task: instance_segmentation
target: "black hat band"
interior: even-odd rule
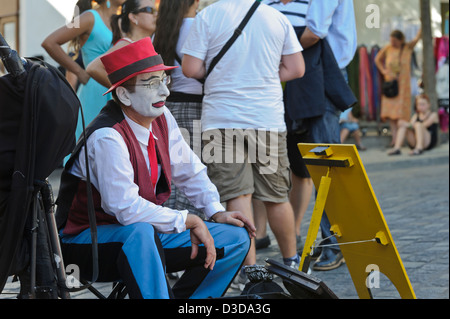
[[[150,68],[157,65],[163,64],[163,58],[159,55],[155,55],[135,62],[120,69],[115,71],[108,75],[109,80],[113,84],[118,82],[137,72]]]

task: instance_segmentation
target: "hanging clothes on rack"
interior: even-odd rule
[[[359,75],[360,64],[359,59],[359,50],[357,50],[354,57],[347,67],[348,79],[348,83],[355,96],[358,98],[358,102],[353,107],[352,111],[353,115],[357,118],[360,118],[362,113],[361,112],[361,105],[359,100],[360,98]]]
[[[375,120],[372,116],[373,112],[373,84],[370,66],[368,51],[366,46],[362,46],[359,48],[360,68],[360,75],[359,79],[360,87],[360,101],[362,114],[362,118],[368,121]]]
[[[372,104],[373,102],[372,118],[378,122],[380,121],[381,100],[382,90],[381,92],[382,80],[382,76],[376,66],[375,61],[376,56],[380,50],[380,46],[376,45],[372,47],[370,57],[371,69],[372,75],[373,93]]]
[[[436,73],[440,68],[443,64],[444,64],[446,59],[449,55],[449,37],[447,36],[442,36],[444,37],[439,37],[435,38],[435,42],[434,53],[436,61]]]

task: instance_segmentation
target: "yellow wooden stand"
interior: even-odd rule
[[[415,299],[416,297],[381,210],[355,145],[338,145],[306,144],[302,143],[298,145],[317,190],[317,197],[303,251],[299,270],[306,272],[309,266],[311,252],[316,240],[323,212],[325,210],[331,225],[331,229],[338,242],[359,297],[363,299],[373,298],[367,282],[369,274],[368,269],[375,268],[385,275],[394,285],[403,299]]]

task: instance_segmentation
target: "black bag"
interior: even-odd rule
[[[29,262],[28,236],[25,230],[28,218],[31,214],[32,203],[35,190],[34,186],[36,181],[44,181],[58,166],[71,151],[75,144],[75,133],[80,105],[78,98],[63,75],[55,68],[48,64],[37,59],[27,59],[24,76],[15,77],[10,73],[0,78],[0,223],[0,293],[3,288],[9,275],[17,274],[24,270]]]
[[[382,91],[385,96],[391,98],[395,97],[398,95],[399,91],[398,85],[398,81],[395,79],[396,80],[384,82],[382,86]]]

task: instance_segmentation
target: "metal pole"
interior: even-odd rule
[[[18,77],[26,73],[24,67],[22,60],[16,51],[12,50],[0,32],[0,57],[7,71],[15,77]]]
[[[51,250],[53,254],[53,260],[56,267],[55,271],[57,276],[58,286],[60,297],[63,299],[70,299],[70,293],[66,289],[66,278],[65,267],[62,254],[56,222],[53,202],[54,203],[52,190],[50,185],[47,180],[41,191],[43,198],[44,207],[46,214],[46,220],[51,247]]]
[[[38,192],[33,193],[33,201],[32,226],[31,230],[32,234],[31,245],[31,254],[30,277],[30,298],[35,300],[36,296],[36,257],[37,241],[38,215],[37,217],[38,211]]]

